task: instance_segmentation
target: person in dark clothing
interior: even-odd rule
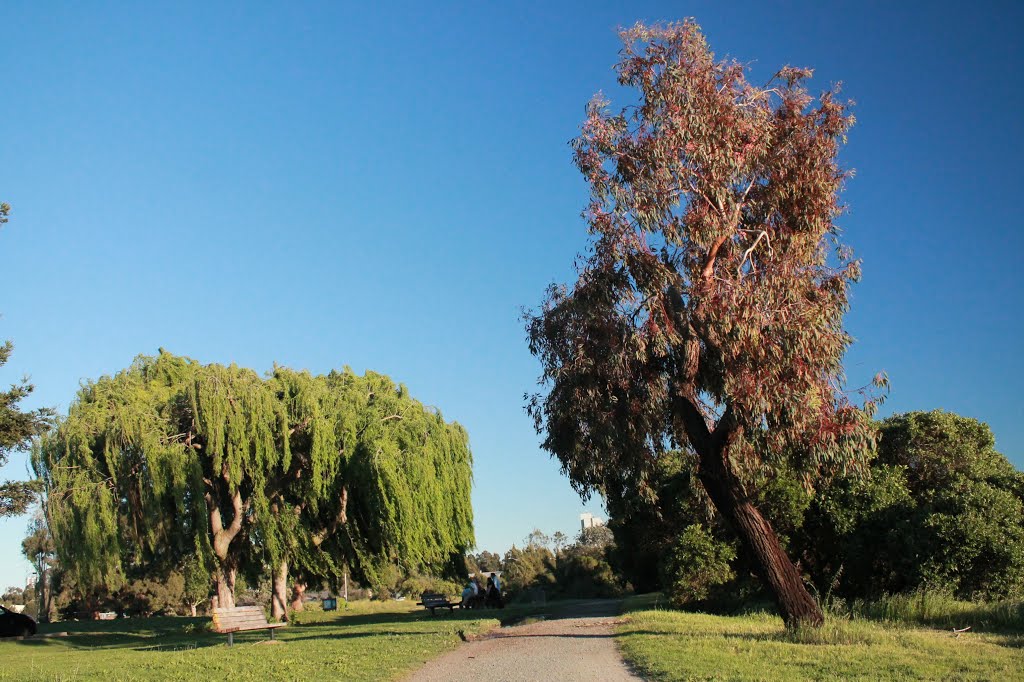
[[[487,580],[487,584],[485,600],[486,605],[490,607],[500,608],[504,607],[503,599],[501,595],[499,579],[495,573],[491,573]]]

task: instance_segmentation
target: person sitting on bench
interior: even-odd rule
[[[490,607],[503,608],[504,605],[500,590],[500,582],[497,574],[492,572],[488,578],[487,583],[487,589],[485,599],[485,604]]]
[[[471,579],[468,585],[463,589],[462,594],[461,608],[467,609],[471,608],[477,596],[477,585],[475,581]]]

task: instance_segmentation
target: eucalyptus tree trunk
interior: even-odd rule
[[[703,416],[689,398],[682,398],[676,401],[676,406],[687,436],[699,456],[698,477],[717,510],[739,537],[744,547],[755,559],[754,564],[760,577],[772,592],[783,619],[789,628],[803,625],[820,626],[824,620],[820,607],[808,591],[798,571],[784,550],[771,525],[752,502],[741,480],[729,459],[729,447],[731,442],[741,434],[733,419],[731,408],[727,408],[714,431],[709,430]]]
[[[272,620],[279,622],[283,621],[287,619],[287,588],[288,564],[286,560],[282,560],[277,570],[274,574],[272,582],[271,613]]]

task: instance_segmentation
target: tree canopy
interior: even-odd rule
[[[806,565],[822,583],[834,579],[837,592],[850,597],[869,597],[924,588],[943,590],[963,599],[1019,598],[1024,595],[1024,472],[1016,470],[1006,457],[996,451],[994,435],[986,424],[971,418],[937,410],[896,415],[881,421],[878,453],[869,479],[841,477],[818,495],[808,513],[807,523],[797,539],[805,548]]]
[[[31,393],[34,387],[26,379],[4,391],[0,391],[0,467],[6,465],[11,452],[25,448],[34,437],[42,433],[52,422],[53,412],[48,409],[23,411],[18,404]],[[0,481],[0,518],[24,513],[36,498],[38,487],[33,481]],[[11,341],[5,341],[0,347],[0,368],[7,363],[13,350]],[[10,204],[0,202],[0,228],[9,221]]]
[[[410,570],[443,571],[473,543],[470,491],[472,461],[466,431],[411,397],[405,388],[376,373],[357,376],[349,370],[318,376],[277,366],[266,378],[239,366],[206,365],[162,351],[155,357],[140,356],[127,370],[86,383],[57,429],[43,441],[34,464],[47,486],[50,520],[61,564],[80,585],[116,589],[133,566],[172,567],[180,571],[196,558],[213,573],[221,605],[233,604],[233,584],[238,571],[287,575],[289,566],[297,580],[313,579],[336,583],[348,567],[357,579],[371,581],[384,564],[396,563]]]
[[[549,450],[582,495],[597,491],[611,498],[636,490],[646,495],[652,467],[661,455],[677,447],[693,452],[699,460],[697,475],[709,497],[757,561],[758,572],[775,595],[786,623],[821,623],[822,616],[768,522],[754,504],[756,481],[781,467],[797,472],[809,488],[821,472],[863,468],[872,445],[871,400],[858,407],[843,389],[842,357],[851,340],[842,325],[850,284],[860,276],[859,264],[839,241],[839,193],[848,173],[838,165],[837,154],[854,119],[835,88],[813,98],[806,88],[811,71],[785,66],[766,85],[751,84],[743,64],[716,60],[697,24],[689,22],[653,27],[639,25],[622,33],[624,45],[617,68],[620,85],[636,89],[637,103],[614,114],[600,97],[591,102],[581,136],[574,141],[575,163],[591,187],[591,200],[584,214],[592,237],[589,252],[579,260],[576,285],[550,287],[543,309],[527,318],[530,349],[541,361],[546,392],[533,396],[528,406]]]

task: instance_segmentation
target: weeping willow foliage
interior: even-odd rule
[[[335,582],[345,570],[372,583],[384,565],[397,563],[407,570],[441,572],[474,541],[470,495],[472,458],[466,430],[419,402],[385,376],[370,372],[360,377],[348,369],[323,376],[277,367],[266,377],[236,366],[206,365],[162,351],[155,357],[140,356],[127,370],[84,384],[67,414],[36,450],[33,464],[48,488],[52,528],[61,562],[84,588],[118,589],[126,575],[180,565],[196,554],[212,572],[241,568],[252,573],[288,563],[297,577]],[[211,520],[215,514],[224,530],[219,535]]]

